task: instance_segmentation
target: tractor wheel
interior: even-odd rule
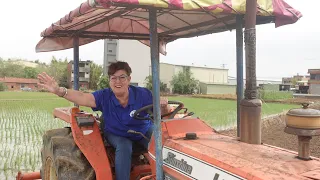
[[[62,128],[60,129],[55,129],[47,131],[43,136],[43,149],[41,150],[42,164],[41,173],[42,179],[47,180],[58,180],[62,179],[71,180],[90,180],[95,179],[95,172],[86,158],[76,145],[73,138],[72,133],[70,128]]]

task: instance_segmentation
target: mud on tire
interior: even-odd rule
[[[42,178],[46,180],[46,178],[50,179],[54,179],[56,178],[52,178],[52,175],[55,174],[57,179],[76,180],[91,180],[95,179],[95,173],[93,169],[82,152],[79,149],[75,143],[73,138],[72,133],[70,128],[62,128],[60,129],[55,129],[47,131],[43,136],[43,147],[41,151],[42,164],[41,173]],[[50,171],[51,173],[51,178],[50,177]]]

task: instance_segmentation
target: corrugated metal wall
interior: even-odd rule
[[[236,85],[220,84],[210,84],[200,83],[200,92],[203,94],[236,94]]]

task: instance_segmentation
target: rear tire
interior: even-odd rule
[[[60,179],[73,180],[91,180],[95,179],[95,173],[93,169],[88,161],[84,155],[77,146],[74,141],[71,130],[70,128],[62,128],[60,129],[55,129],[47,131],[43,136],[43,149],[41,150],[42,164],[41,173],[42,179],[47,180],[56,180]]]

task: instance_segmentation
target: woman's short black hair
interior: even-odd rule
[[[108,68],[108,74],[109,76],[113,75],[116,71],[121,70],[123,70],[127,72],[125,73],[129,76],[130,76],[132,72],[131,68],[127,62],[119,61],[116,62],[111,64]]]

